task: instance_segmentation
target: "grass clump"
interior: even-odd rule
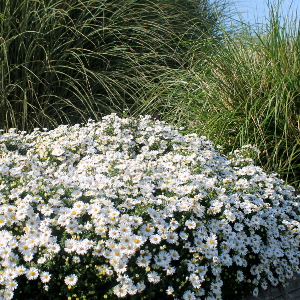
[[[296,16],[294,20],[280,17],[280,10],[275,6],[270,6],[270,17],[265,24],[257,24],[254,28],[241,23],[234,33],[224,35],[224,43],[217,45],[213,44],[209,55],[200,60],[197,64],[191,64],[188,71],[178,71],[175,76],[168,76],[162,86],[163,93],[161,98],[155,98],[154,109],[165,111],[165,119],[177,124],[186,126],[189,132],[197,132],[208,137],[229,151],[247,144],[256,145],[261,151],[259,158],[256,162],[264,166],[265,170],[279,173],[282,178],[299,189],[300,177],[300,89],[299,82],[300,64],[299,55],[300,51],[299,26]]]
[[[60,124],[72,124],[92,118],[97,119],[106,114],[113,112],[121,113],[132,106],[140,98],[141,90],[151,87],[157,76],[169,69],[181,67],[184,63],[182,58],[187,49],[205,32],[217,36],[213,23],[217,22],[213,10],[208,8],[207,1],[190,1],[188,6],[183,3],[156,3],[152,1],[122,0],[105,1],[95,0],[72,0],[68,1],[48,0],[39,1],[31,0],[20,0],[14,1],[6,0],[1,2],[0,29],[0,128],[8,129],[14,127],[30,132],[36,127],[53,128]],[[199,15],[199,5],[206,9]]]

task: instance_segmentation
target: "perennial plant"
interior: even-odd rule
[[[178,130],[158,120],[154,121],[148,116],[137,118],[122,119],[113,114],[103,118],[101,122],[90,121],[86,124],[71,126],[63,125],[51,131],[36,129],[30,134],[12,129],[0,136],[0,243],[1,271],[0,275],[1,299],[25,299],[27,295],[42,295],[51,299],[96,299],[109,298],[151,299],[160,295],[160,299],[233,299],[235,291],[239,300],[243,293],[252,292],[255,296],[260,288],[266,289],[268,285],[284,284],[295,272],[299,272],[299,247],[300,237],[299,196],[295,196],[293,187],[287,185],[273,174],[268,175],[247,156],[247,152],[256,151],[254,147],[247,146],[233,152],[227,157],[220,154],[209,140],[194,134],[182,135]]]

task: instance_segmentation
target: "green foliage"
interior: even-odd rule
[[[197,1],[189,1],[189,5],[180,1],[164,2],[160,1],[114,0],[107,1],[95,0],[72,0],[68,1],[52,0],[37,1],[31,0],[4,0],[0,5],[0,128],[7,129],[13,127],[29,131],[36,127],[54,127],[59,124],[80,122],[90,118],[97,119],[101,116],[113,112],[122,113],[136,103],[145,90],[157,82],[156,77],[171,68],[178,68],[184,65],[184,55],[195,39],[201,37],[205,31],[218,36],[217,29],[211,30],[216,22],[212,8],[209,12],[207,0]],[[205,10],[200,15],[200,8],[205,6]]]
[[[256,145],[261,152],[258,162],[264,166],[266,170],[278,172],[285,180],[299,188],[300,178],[300,93],[299,79],[300,69],[300,41],[299,28],[296,17],[293,22],[280,17],[280,10],[271,5],[268,23],[251,28],[243,23],[239,24],[240,28],[232,34],[224,34],[224,42],[220,44],[212,44],[210,53],[196,64],[192,64],[188,70],[181,70],[162,79],[161,97],[150,104],[157,110],[165,110],[164,119],[185,127],[188,132],[195,132],[207,136],[216,143],[222,145],[227,152],[246,144]]]

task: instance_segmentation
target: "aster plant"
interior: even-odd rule
[[[239,299],[251,292],[256,296],[260,288],[266,289],[270,285],[284,284],[295,272],[299,272],[299,228],[299,196],[295,195],[293,187],[286,184],[274,174],[268,175],[259,167],[254,166],[249,154],[258,150],[248,145],[225,156],[215,149],[212,142],[195,134],[182,135],[177,129],[158,120],[153,121],[149,116],[123,119],[113,114],[103,118],[101,122],[90,121],[86,124],[71,126],[63,125],[51,131],[36,129],[30,134],[12,129],[0,136],[0,244],[1,270],[0,277],[1,299],[30,299],[33,295],[47,299],[130,299],[192,299]]]

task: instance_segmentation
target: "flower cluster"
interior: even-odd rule
[[[149,299],[157,293],[164,294],[166,299],[222,299],[228,293],[247,287],[256,295],[259,288],[266,288],[270,284],[284,283],[299,270],[300,217],[299,198],[294,195],[294,189],[284,183],[274,175],[268,175],[242,154],[248,147],[234,152],[230,158],[220,155],[206,138],[194,134],[182,135],[176,129],[148,116],[135,119],[122,119],[113,114],[103,118],[102,122],[89,121],[86,125],[61,126],[51,131],[37,129],[30,134],[12,129],[0,136],[0,271],[1,298],[12,299],[21,282],[39,280],[46,291],[51,292],[55,280],[60,280],[71,296],[87,274],[95,274],[94,284],[104,282],[102,289],[92,292],[91,296],[115,298],[129,297],[133,299]],[[53,275],[57,268],[60,276]]]

